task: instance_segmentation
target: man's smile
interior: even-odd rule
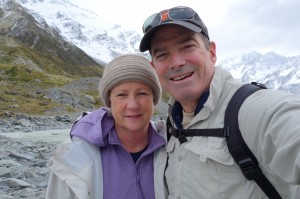
[[[175,81],[179,81],[191,76],[192,76],[193,72],[189,72],[191,73],[187,73],[176,77],[170,78],[170,80]]]

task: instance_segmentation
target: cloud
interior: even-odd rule
[[[222,21],[218,27],[213,27],[211,31],[221,52],[232,55],[245,52],[256,51],[262,52],[273,51],[286,56],[299,55],[300,53],[300,41],[297,36],[300,35],[300,25],[299,27],[300,16],[298,12],[300,5],[300,1],[296,0],[274,0],[270,1],[252,0],[245,0],[243,1],[239,1],[229,7]]]
[[[272,51],[285,56],[300,55],[300,39],[297,38],[300,33],[300,14],[298,14],[300,6],[300,0],[271,0],[267,1],[255,0],[228,0],[224,1],[214,0],[198,0],[197,7],[194,0],[186,0],[183,5],[191,7],[197,11],[197,12],[207,25],[211,39],[216,41],[219,61],[225,58],[233,56],[239,56],[252,51],[257,51],[263,53]],[[102,1],[86,0],[71,0],[81,7],[89,9],[95,12],[104,18],[123,25],[131,27],[140,34],[142,34],[141,27],[145,19],[152,14],[161,10],[175,6],[182,5],[182,1],[177,0],[157,1],[150,3],[145,0],[136,1],[132,0],[125,1],[109,0],[104,5]]]

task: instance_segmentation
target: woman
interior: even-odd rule
[[[71,138],[62,144],[48,162],[51,173],[47,189],[46,198],[78,198],[80,199],[95,198],[114,199],[112,198],[144,199],[165,198],[164,181],[164,170],[166,165],[165,140],[166,135],[164,122],[154,126],[150,120],[154,112],[154,106],[159,102],[161,95],[161,89],[159,81],[154,70],[150,65],[148,60],[141,56],[132,54],[128,54],[116,58],[106,66],[101,80],[99,86],[100,95],[107,108],[101,108],[86,115],[78,120],[71,129]]]

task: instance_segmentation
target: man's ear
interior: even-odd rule
[[[151,59],[150,64],[155,70],[155,67],[153,61]]]
[[[217,60],[216,50],[216,46],[215,42],[211,41],[210,44],[210,48],[209,53],[210,51],[210,57],[211,61],[215,64]]]

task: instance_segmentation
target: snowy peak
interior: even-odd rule
[[[101,62],[108,62],[116,56],[125,52],[137,52],[138,46],[141,36],[132,30],[127,30],[118,24],[114,24],[102,18],[96,14],[87,10],[80,8],[66,0],[53,0],[49,1],[43,0],[19,0],[20,4],[28,9],[28,10],[36,19],[36,20],[41,22],[45,20],[47,24],[57,30],[68,41],[76,45],[96,60],[101,60]]]
[[[79,7],[66,0],[9,0],[12,2],[18,2],[38,21],[40,26],[45,28],[50,27],[59,33],[62,38],[81,49],[99,63],[106,63],[110,61],[119,54],[132,53],[132,52],[139,53],[138,47],[141,39],[141,35],[134,31],[123,27],[121,25],[110,22],[94,13]],[[284,90],[295,93],[300,94],[300,56],[287,57],[271,52],[264,54],[256,52],[252,52],[241,57],[231,58],[219,63],[232,73],[234,77],[240,79],[245,82],[255,81],[266,84],[269,88]],[[0,0],[1,5],[8,0]]]
[[[220,64],[224,67],[224,68],[231,72],[235,78],[240,79],[244,82],[249,82],[254,81],[266,84],[270,88],[282,90],[297,94],[300,94],[300,56],[289,57],[285,57],[272,52],[269,52],[263,55],[257,52],[252,52],[245,55],[240,58],[234,58],[226,60]]]
[[[82,71],[80,75],[83,76],[88,76],[98,74],[98,75],[102,74],[102,69],[98,63],[75,45],[73,45],[65,40],[59,33],[47,25],[45,21],[40,18],[40,22],[36,21],[34,17],[21,6],[13,0],[2,0],[0,10],[0,34],[1,44],[0,48],[1,54],[1,65],[6,64],[14,66],[16,65],[20,65],[20,67],[27,67],[31,70],[35,69],[39,71],[43,71],[45,73],[54,73],[75,75],[78,71]]]

